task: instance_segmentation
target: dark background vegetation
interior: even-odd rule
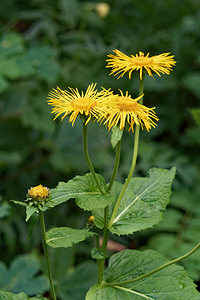
[[[30,295],[47,290],[47,281],[37,276],[26,282],[20,266],[28,259],[27,274],[40,261],[43,267],[43,260],[39,227],[34,229],[32,238],[28,239],[29,225],[25,223],[25,210],[12,204],[8,200],[24,200],[29,187],[42,184],[51,188],[55,187],[59,181],[66,181],[76,175],[81,175],[88,171],[82,152],[82,136],[80,122],[76,122],[73,128],[66,119],[62,122],[54,121],[46,101],[49,90],[58,86],[62,88],[73,87],[84,90],[93,82],[97,82],[99,87],[128,90],[133,96],[137,96],[138,79],[135,73],[130,81],[127,76],[118,80],[109,74],[109,70],[104,68],[106,56],[114,49],[118,49],[128,54],[135,54],[140,50],[151,55],[167,52],[174,54],[177,64],[170,76],[165,76],[145,79],[145,105],[156,106],[156,111],[160,119],[158,126],[149,133],[142,132],[140,143],[137,169],[135,175],[146,176],[149,168],[154,167],[168,168],[177,166],[177,174],[173,187],[174,191],[163,221],[153,229],[126,237],[114,238],[118,242],[130,248],[143,249],[149,247],[159,251],[169,258],[176,257],[188,251],[199,241],[200,223],[200,109],[200,0],[183,0],[178,3],[174,0],[157,1],[153,0],[108,0],[109,10],[107,16],[102,17],[97,7],[98,1],[62,0],[55,1],[51,0],[8,0],[0,2],[0,168],[0,258],[9,269],[6,286],[0,283],[0,289],[16,292],[23,291]],[[59,298],[65,300],[81,300],[88,287],[94,282],[95,267],[93,263],[89,262],[93,241],[89,240],[71,249],[51,251],[51,255]],[[96,171],[102,174],[108,181],[112,170],[114,155],[110,142],[110,135],[105,128],[90,124],[89,131],[89,148]],[[76,207],[73,201],[48,211],[46,215],[47,227],[64,226],[83,228],[89,215]],[[123,181],[127,174],[130,163],[133,143],[133,134],[124,134],[118,180]],[[199,252],[183,262],[192,279],[200,282],[200,257]],[[11,262],[19,255],[23,255],[17,258],[19,268],[17,275],[18,285],[9,284],[16,275],[12,269],[16,262]],[[35,269],[36,276],[41,267]]]

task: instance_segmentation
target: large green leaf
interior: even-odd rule
[[[175,167],[169,170],[154,168],[149,170],[148,177],[144,178],[132,178],[124,195],[111,228],[110,227],[111,232],[119,235],[124,234],[130,234],[134,232],[146,229],[151,227],[158,223],[161,219],[164,210],[169,201],[169,198],[171,194],[171,187],[175,174]],[[103,228],[103,210],[92,210],[95,217],[95,223],[98,228]],[[113,196],[117,199],[119,194],[123,187],[124,186],[116,181],[113,186],[112,191]]]
[[[51,196],[55,206],[66,201],[74,197],[78,206],[86,210],[91,210],[95,208],[103,208],[112,203],[114,199],[111,193],[107,193],[106,190],[107,188],[103,177],[97,174],[96,175],[102,189],[105,193],[104,195],[101,194],[95,181],[91,173],[81,176],[77,176],[71,180],[66,183],[62,182],[56,188],[51,190]]]
[[[121,285],[116,285],[112,287],[104,286],[101,287],[96,285],[91,288],[87,294],[86,300],[105,300],[109,299],[128,300],[152,299],[159,300],[178,300],[182,299],[187,300],[196,300],[200,299],[200,295],[196,289],[194,284],[187,274],[183,267],[176,265],[172,265],[152,275],[141,280],[139,280],[133,283]],[[130,250],[124,250],[112,256],[109,262],[108,268],[105,272],[104,280],[107,282],[116,282],[130,280],[139,276],[147,273],[167,262],[167,259],[155,251],[151,250],[144,251]]]
[[[46,233],[46,243],[53,248],[62,247],[66,248],[71,247],[75,244],[76,244],[88,238],[89,237],[93,236],[93,233],[86,230],[79,230],[66,227],[61,227],[57,228],[54,228],[50,230]]]
[[[6,267],[3,263],[0,263],[0,289],[7,291],[10,291],[16,293],[23,292],[29,295],[33,295],[37,293],[42,293],[48,289],[48,280],[42,275],[35,276],[40,270],[39,263],[37,259],[34,255],[23,255],[18,257],[13,261],[9,270]]]
[[[160,221],[162,217],[163,211],[168,203],[171,192],[171,187],[175,174],[175,168],[168,170],[154,168],[149,170],[149,176],[146,178],[135,178],[131,179],[130,183],[125,193],[118,210],[111,229],[112,232],[118,234],[128,234],[151,227],[156,224]],[[115,189],[115,193],[121,191],[122,185],[118,184],[112,188]]]
[[[173,234],[169,234],[163,233],[165,234],[158,234],[152,237],[149,242],[147,246],[147,247],[158,251],[167,257],[171,259],[181,256],[189,251],[193,248],[196,243],[197,242],[185,241],[184,242],[183,236],[180,240],[178,235]],[[199,276],[200,256],[198,251],[186,259],[181,262],[181,263],[185,268],[189,275],[193,280],[197,281],[199,280]]]

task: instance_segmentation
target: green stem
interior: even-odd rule
[[[120,153],[121,149],[122,137],[119,142],[118,140],[118,142],[116,146],[115,161],[112,175],[110,181],[108,188],[108,191],[110,191],[114,182],[114,180],[116,176],[118,170],[120,158]]]
[[[125,192],[134,172],[137,159],[138,151],[139,139],[140,125],[136,125],[135,133],[134,138],[134,145],[132,161],[130,170],[128,176],[121,192],[118,198],[116,203],[108,226],[111,227],[113,223],[118,209]],[[143,95],[143,85],[144,79],[143,79],[141,80],[140,81],[139,96],[142,95]],[[142,97],[139,102],[142,103]]]
[[[108,239],[109,235],[108,225],[109,211],[109,206],[107,206],[104,210],[104,225],[103,238],[102,251],[106,257],[106,252]],[[100,260],[98,266],[99,266],[98,273],[98,283],[101,284],[103,279],[103,275],[105,262],[105,258],[104,258]]]
[[[41,227],[42,235],[42,240],[44,253],[46,261],[48,272],[49,281],[51,289],[51,293],[52,293],[53,300],[57,300],[56,295],[53,283],[52,274],[50,264],[49,258],[48,251],[46,243],[46,231],[45,227],[44,216],[43,211],[39,210],[39,215]]]
[[[87,134],[87,125],[84,124],[84,121],[83,124],[83,148],[85,157],[89,168],[91,172],[98,187],[99,191],[103,194],[105,193],[102,190],[96,175],[91,161],[88,153],[88,149]]]
[[[102,251],[106,258],[107,241],[108,243],[109,233],[108,227],[109,211],[109,206],[107,206],[104,210],[104,225],[103,238]],[[121,143],[122,139],[116,144],[115,161],[113,171],[107,191],[110,191],[114,182],[114,180],[116,176],[118,170],[120,157],[121,145]],[[104,269],[105,262],[105,258],[104,258],[100,260],[98,266],[99,266],[98,273],[98,283],[100,284],[102,282]]]
[[[102,285],[111,286],[120,285],[133,283],[137,281],[141,280],[163,269],[167,267],[184,259],[190,256],[191,255],[200,248],[200,241],[195,247],[184,255],[177,258],[171,261],[166,263],[159,267],[151,271],[150,272],[135,278],[131,280],[128,280],[119,282],[115,282],[107,283],[106,282]]]

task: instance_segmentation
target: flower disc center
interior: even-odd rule
[[[96,101],[86,97],[79,97],[81,98],[74,99],[71,104],[72,104],[73,107],[77,109],[85,111],[86,110],[92,110],[96,105]]]
[[[151,64],[152,62],[152,58],[143,56],[140,56],[136,57],[132,57],[129,59],[130,63],[136,66],[147,66]]]
[[[117,107],[122,111],[129,111],[136,112],[138,110],[139,106],[139,104],[135,101],[134,101],[129,97],[125,97],[119,96],[118,99],[117,103]]]

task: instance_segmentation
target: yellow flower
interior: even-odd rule
[[[78,89],[69,88],[69,91],[65,90],[62,90],[58,87],[49,93],[48,100],[49,105],[53,106],[52,113],[55,113],[56,115],[55,119],[63,114],[61,120],[63,120],[66,116],[70,115],[69,122],[72,122],[72,127],[78,115],[85,115],[87,118],[85,125],[90,121],[91,117],[97,118],[104,116],[107,112],[107,104],[106,106],[107,97],[113,93],[108,90],[103,90],[99,92],[95,89],[96,84],[92,84],[88,86],[85,95],[83,92],[79,93]]]
[[[173,60],[174,55],[170,55],[170,53],[165,53],[158,55],[150,57],[149,58],[149,53],[145,56],[143,52],[139,51],[139,54],[128,56],[118,50],[112,50],[114,51],[116,55],[111,54],[107,56],[110,58],[106,60],[108,63],[106,67],[108,68],[112,68],[110,75],[112,74],[116,75],[120,74],[118,78],[123,77],[123,76],[127,71],[129,74],[129,80],[131,77],[132,72],[136,70],[140,72],[140,79],[142,79],[142,74],[144,68],[147,71],[148,75],[153,77],[152,72],[153,71],[154,72],[159,76],[161,76],[160,73],[169,75],[172,68],[176,63],[174,59]]]
[[[30,188],[28,191],[28,196],[32,198],[45,199],[49,196],[49,189],[47,187],[43,187],[41,184],[35,187]]]
[[[138,103],[138,101],[143,95],[140,96],[134,99],[126,92],[125,96],[120,89],[121,96],[115,94],[113,98],[110,98],[110,102],[108,103],[109,107],[109,114],[106,118],[104,124],[107,124],[109,130],[117,125],[122,129],[126,126],[126,124],[130,125],[129,130],[130,131],[134,132],[134,127],[133,129],[134,124],[138,125],[140,124],[142,128],[145,127],[147,131],[156,126],[155,122],[152,120],[159,121],[154,111],[155,107],[153,108],[149,108],[145,106]]]

